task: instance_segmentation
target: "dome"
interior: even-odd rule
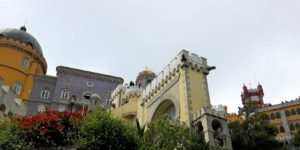
[[[24,43],[30,44],[33,48],[37,50],[42,54],[43,54],[42,51],[41,47],[37,40],[30,34],[27,31],[26,33],[26,29],[23,25],[20,29],[0,29],[0,37],[2,36],[8,38],[18,40]]]

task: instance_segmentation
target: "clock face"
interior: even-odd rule
[[[259,101],[260,100],[259,96],[251,96],[250,99],[252,101]]]
[[[65,111],[65,106],[61,105],[58,107],[58,111],[61,112]]]

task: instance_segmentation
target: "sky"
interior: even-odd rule
[[[127,82],[134,81],[138,73],[148,67],[157,73],[173,59],[180,50],[184,49],[207,58],[209,65],[216,66],[216,70],[211,71],[208,77],[208,83],[212,105],[227,105],[229,112],[236,112],[238,106],[242,106],[240,96],[243,84],[254,89],[259,82],[263,87],[265,95],[264,99],[265,103],[277,104],[284,100],[292,100],[300,95],[300,1],[295,0],[190,0],[70,0],[0,0],[0,28],[18,28],[23,25],[27,26],[27,31],[39,41],[48,64],[48,75],[56,75],[55,68],[60,65],[122,77]]]

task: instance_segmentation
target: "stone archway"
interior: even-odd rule
[[[175,119],[176,111],[175,106],[171,100],[163,100],[165,101],[161,102],[154,112],[152,117],[151,120],[151,121],[155,121],[159,119],[162,115],[166,114],[167,115],[167,119],[171,121]]]

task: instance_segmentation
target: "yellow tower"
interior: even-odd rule
[[[30,95],[33,84],[34,74],[46,74],[47,68],[47,64],[42,52],[42,50],[38,42],[32,35],[27,32],[24,26],[19,29],[1,29],[0,32],[0,82],[4,85],[11,87],[14,91],[16,95],[16,98],[26,101],[30,100]]]

